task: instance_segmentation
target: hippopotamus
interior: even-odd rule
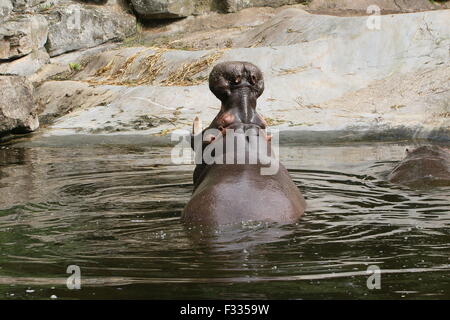
[[[211,225],[229,225],[251,220],[290,223],[297,221],[304,213],[306,205],[304,198],[292,180],[286,168],[273,157],[271,146],[271,136],[266,133],[267,122],[256,112],[256,100],[264,91],[264,82],[262,73],[257,66],[249,62],[231,61],[217,64],[212,70],[209,77],[209,87],[212,92],[221,102],[221,109],[208,127],[202,131],[198,126],[198,118],[194,122],[194,128],[191,142],[200,137],[201,142],[199,148],[193,147],[196,153],[203,152],[209,147],[214,146],[228,137],[230,130],[238,137],[243,134],[244,148],[237,149],[220,145],[215,151],[219,158],[234,160],[221,163],[205,163],[204,158],[196,166],[193,176],[194,188],[192,197],[185,207],[181,217],[183,221],[190,224]],[[276,170],[271,174],[262,174],[262,169],[267,167],[267,163],[263,163],[259,156],[253,164],[248,161],[244,163],[235,161],[240,157],[247,160],[257,152],[250,141],[258,141],[272,161],[276,161]],[[212,128],[215,134],[207,134]],[[249,139],[252,135],[256,140]]]
[[[437,186],[450,186],[450,149],[434,145],[430,146],[422,146],[411,151],[407,149],[406,152],[406,157],[398,164],[396,166],[388,176],[388,180],[393,183],[404,185],[410,187],[417,188]]]

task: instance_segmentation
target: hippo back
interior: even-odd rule
[[[395,183],[417,188],[422,188],[437,186],[450,186],[450,153],[448,149],[437,146],[423,146],[409,152],[407,150],[407,155],[393,170],[388,177],[389,181]]]
[[[286,169],[281,163],[277,173],[273,175],[260,175],[261,166],[245,164],[217,164],[208,167],[208,173],[197,186],[190,201],[185,208],[182,217],[185,222],[206,225],[220,225],[233,224],[248,220],[269,221],[283,223],[291,223],[296,221],[303,215],[306,204],[302,195],[291,179]]]

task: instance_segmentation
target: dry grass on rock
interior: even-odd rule
[[[160,83],[165,86],[190,86],[199,84],[204,82],[208,79],[206,76],[202,77],[194,77],[198,74],[203,71],[207,70],[209,66],[210,66],[222,56],[225,50],[221,50],[212,54],[204,56],[193,62],[184,64],[174,72],[167,78]]]
[[[167,49],[156,48],[152,48],[155,52],[144,59],[142,66],[142,71],[135,80],[131,80],[128,75],[133,74],[133,63],[138,57],[142,55],[143,51],[140,51],[131,56],[118,68],[113,73],[112,70],[117,63],[115,57],[107,64],[97,70],[94,76],[97,77],[104,78],[98,80],[94,79],[87,82],[99,85],[122,85],[135,86],[149,84],[147,85],[152,85],[164,67],[164,62],[162,58],[163,53],[167,51]]]

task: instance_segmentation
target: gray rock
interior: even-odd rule
[[[47,40],[48,26],[46,19],[41,15],[34,15],[32,16],[18,16],[10,19],[0,26],[0,60],[19,58],[26,55],[39,48],[43,48]]]
[[[72,78],[72,82],[60,86],[57,81],[46,81],[45,92],[40,90],[42,100],[56,106],[70,105],[64,110],[76,110],[60,118],[46,130],[49,135],[108,132],[107,127],[122,128],[120,133],[165,134],[177,128],[191,129],[192,120],[197,114],[208,124],[217,113],[220,103],[209,91],[206,79],[214,64],[228,60],[250,61],[260,67],[264,74],[266,89],[258,102],[258,109],[272,127],[285,131],[305,132],[301,139],[311,141],[317,137],[337,141],[393,138],[450,139],[450,81],[449,45],[450,33],[448,26],[450,10],[430,11],[418,13],[381,16],[380,30],[367,28],[367,17],[343,17],[312,15],[298,9],[283,9],[264,24],[241,34],[236,42],[250,47],[202,51],[152,49],[147,47],[128,47],[102,53],[92,58]],[[80,105],[73,97],[67,98],[64,94],[65,87],[72,88],[77,82],[91,85],[95,88],[118,95],[107,105],[97,104],[77,109]],[[145,115],[154,115],[171,121],[145,130],[133,130],[133,121]]]
[[[116,2],[113,0],[109,0],[111,1],[105,0],[80,0],[80,1],[85,3],[100,4],[105,4],[109,2]]]
[[[27,76],[32,74],[39,70],[42,66],[49,62],[50,58],[48,54],[45,49],[41,48],[42,49],[36,50],[25,56],[19,59],[13,60],[15,61],[0,64],[0,75],[14,75]]]
[[[141,18],[148,19],[156,19],[175,18],[186,17],[194,13],[195,9],[195,1],[189,0],[131,0],[132,5],[134,9],[138,14]]]
[[[111,10],[107,8],[99,6],[86,6],[78,4],[70,4],[72,5],[60,6],[51,9],[47,15],[49,23],[49,30],[48,41],[46,45],[47,50],[52,57],[63,53],[81,49],[89,48],[111,41],[119,41],[135,33],[136,29],[136,18],[130,14],[117,10]]]
[[[39,121],[44,124],[52,123],[54,119],[70,112],[76,113],[80,110],[88,109],[100,105],[105,105],[118,98],[121,92],[121,87],[116,90],[110,90],[100,87],[92,87],[89,83],[70,81],[48,81],[37,87],[35,94],[39,106],[41,106],[39,113]],[[98,117],[103,117],[100,113]],[[89,125],[88,131],[91,127]]]
[[[304,0],[131,0],[132,6],[139,16],[144,19],[156,19],[179,18],[206,13],[211,11],[228,12],[236,12],[242,9],[253,7],[279,7],[285,5],[302,3],[307,2]]]
[[[288,5],[308,2],[304,0],[223,0],[225,12],[236,12],[245,8],[254,7],[260,7],[264,6],[273,7],[279,7],[284,5]]]
[[[11,12],[13,8],[12,4],[10,0],[0,0],[0,22],[4,20],[8,17]]]
[[[78,63],[79,65],[83,65],[85,60],[92,56],[107,50],[114,49],[120,45],[116,43],[110,43],[91,48],[85,49],[63,54],[54,58],[50,59],[49,63],[44,65],[36,72],[28,76],[28,80],[32,82],[35,87],[44,81],[57,76],[64,77],[68,73],[72,71],[70,67],[70,63]]]
[[[36,11],[32,9],[38,9],[37,6],[47,1],[48,0],[11,0],[13,8],[13,11],[21,13],[32,11]]]
[[[318,12],[333,12],[335,13],[342,12],[347,15],[350,13],[361,13],[366,14],[369,7],[375,8],[374,6],[380,8],[380,14],[424,11],[446,9],[450,8],[450,3],[447,1],[414,0],[398,0],[394,1],[390,0],[360,0],[356,1],[352,0],[341,0],[337,1],[323,0],[312,0],[307,9]],[[369,9],[370,13],[375,13],[374,12]]]
[[[39,126],[39,122],[36,113],[36,105],[33,94],[33,86],[26,78],[18,76],[0,76],[0,88],[2,88],[0,95],[0,135],[2,135],[10,132],[19,133],[23,133],[36,130]]]

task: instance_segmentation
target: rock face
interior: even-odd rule
[[[62,5],[51,9],[46,16],[49,22],[49,30],[48,41],[46,45],[47,50],[51,57],[64,53],[80,49],[90,48],[104,43],[110,41],[119,41],[133,34],[136,29],[136,20],[134,16],[120,11],[111,10],[100,6],[92,6],[88,7],[77,4],[72,4],[68,5]]]
[[[22,133],[33,131],[39,127],[39,122],[36,113],[36,106],[33,94],[33,86],[24,77],[14,76],[0,76],[0,136],[9,132]]]
[[[443,9],[450,8],[450,3],[446,1],[414,0],[360,0],[356,1],[352,0],[285,0],[130,0],[133,8],[140,18],[145,19],[158,19],[181,18],[213,11],[229,13],[236,12],[246,8],[257,7],[271,7],[275,8],[287,5],[304,4],[303,8],[312,12],[329,14],[332,13],[348,15],[352,13],[355,14],[370,14],[374,13],[373,9],[369,9],[370,13],[367,13],[368,8],[379,8],[380,14],[412,12]]]
[[[41,109],[39,113],[39,119],[42,124],[46,124],[51,122],[56,118],[66,114],[76,108],[87,109],[101,105],[106,105],[118,97],[121,90],[120,89],[116,92],[99,87],[91,87],[88,83],[71,81],[50,81],[44,83],[36,89],[37,102]],[[98,117],[103,117],[100,113]]]
[[[36,6],[43,3],[47,1],[48,0],[11,0],[15,12],[35,11],[32,9],[37,9]]]
[[[390,182],[405,185],[411,187],[419,188],[437,186],[450,186],[450,150],[448,149],[437,146],[423,146],[411,151],[407,151],[407,155],[393,170],[389,175],[388,178]]]
[[[305,0],[131,0],[133,8],[140,18],[147,19],[157,19],[180,18],[186,17],[192,15],[196,15],[213,11],[229,13],[252,7],[279,7],[284,5],[308,2]]]
[[[14,75],[27,76],[31,75],[40,69],[44,65],[50,61],[50,58],[46,50],[41,48],[41,49],[36,50],[25,56],[21,58],[8,63],[0,64],[0,75]]]
[[[7,18],[11,12],[13,8],[12,4],[10,0],[0,0],[0,22],[1,22]]]
[[[107,0],[0,0],[0,75],[25,75],[37,87],[38,101],[43,105],[41,119],[52,123],[48,130],[49,134],[70,133],[117,133],[166,134],[175,129],[190,128],[194,115],[200,115],[206,122],[213,116],[218,101],[209,93],[205,79],[215,63],[231,60],[251,61],[263,70],[267,88],[258,103],[262,114],[269,119],[269,126],[288,131],[299,131],[327,136],[339,141],[358,140],[401,132],[403,137],[450,139],[450,51],[449,9],[394,15],[385,13],[445,8],[450,2],[366,0],[354,1],[316,0],[305,2],[298,0]],[[148,26],[132,37],[136,30],[136,18],[123,10],[123,2],[132,5],[134,14],[151,19],[189,17]],[[372,3],[381,8],[380,25],[368,24],[367,7]],[[126,46],[117,42],[127,37]],[[309,14],[322,11],[326,14]],[[282,5],[295,4],[287,8]]]
[[[352,0],[313,0],[308,6],[308,8],[314,11],[332,11],[336,13],[341,12],[348,14],[355,13],[361,13],[365,14],[370,6],[376,6],[381,10],[380,14],[393,13],[401,13],[422,11],[433,10],[446,9],[450,8],[450,3],[447,1],[414,0],[398,0],[394,1],[390,0],[360,0],[356,1]],[[375,13],[369,9],[370,13]]]
[[[47,40],[48,26],[46,19],[41,15],[35,15],[33,16],[19,16],[3,23],[0,27],[0,60],[12,59],[24,56],[38,49],[43,48]]]
[[[124,128],[121,132],[136,133],[131,126],[124,126],[145,115],[155,115],[168,120],[138,133],[157,134],[176,129],[189,129],[195,116],[199,114],[204,121],[210,121],[216,114],[218,100],[209,92],[206,80],[209,72],[216,63],[233,60],[250,61],[260,67],[266,79],[266,89],[258,102],[258,108],[269,121],[269,126],[285,131],[298,131],[304,139],[319,137],[340,141],[375,139],[386,137],[450,139],[450,84],[448,80],[450,73],[449,55],[450,33],[448,26],[450,10],[381,16],[381,28],[375,31],[367,27],[367,17],[342,17],[309,14],[303,10],[290,8],[281,10],[263,24],[242,32],[236,38],[236,43],[246,47],[195,51],[140,47],[124,47],[102,52],[83,63],[83,69],[72,75],[69,79],[88,83],[99,88],[113,92],[120,90],[120,96],[106,105],[80,109],[75,105],[67,107],[76,111],[59,118],[49,129],[55,134],[83,132],[109,132],[106,127]],[[72,103],[61,98],[61,91],[54,81],[47,86],[46,98],[59,105]]]
[[[265,6],[272,7],[276,7],[293,4],[304,3],[308,1],[302,0],[274,0],[276,1],[270,0],[224,0],[224,4],[226,12],[235,12],[241,10],[245,8],[254,7],[260,7]]]
[[[190,0],[131,0],[134,9],[138,14],[141,17],[145,19],[155,19],[176,18],[185,17],[190,15],[194,13],[195,8],[194,1]]]
[[[0,27],[0,75],[18,75],[25,76],[30,75],[40,69],[43,65],[49,61],[49,56],[44,47],[47,40],[48,30],[48,24],[46,19],[41,15],[21,15],[7,19]]]

